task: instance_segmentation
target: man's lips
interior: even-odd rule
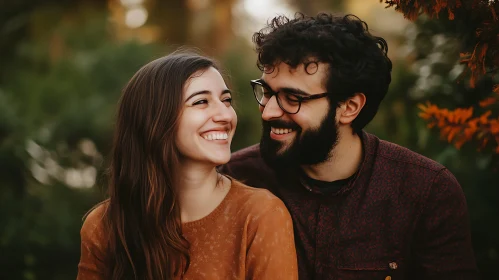
[[[272,128],[279,129],[290,129],[294,131],[297,131],[301,128],[296,124],[291,122],[286,122],[278,120],[275,120],[271,121],[264,121],[262,122],[263,126],[266,130],[271,130]]]

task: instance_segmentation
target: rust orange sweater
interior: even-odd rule
[[[183,234],[191,245],[190,253],[191,263],[184,279],[284,279],[289,280],[298,279],[297,263],[292,224],[290,215],[283,203],[267,190],[252,188],[234,180],[231,188],[226,196],[219,206],[207,216],[199,220],[183,224]],[[109,279],[111,267],[105,263],[110,257],[107,248],[107,241],[104,236],[102,218],[104,213],[105,205],[101,205],[90,213],[85,221],[81,230],[81,258],[78,267],[78,280],[100,280]]]

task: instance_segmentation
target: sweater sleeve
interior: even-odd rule
[[[426,200],[426,206],[422,214],[416,233],[416,238],[415,255],[424,275],[423,279],[478,279],[478,274],[471,242],[469,218],[466,202],[463,191],[454,176],[445,168],[436,178],[429,194]]]
[[[270,202],[268,206],[259,205],[260,209],[259,213],[253,217],[248,227],[248,242],[246,264],[246,279],[256,279],[260,280],[273,279],[282,279],[291,280],[298,279],[298,274],[297,259],[294,241],[293,229],[291,217],[288,211],[282,201],[275,197]]]
[[[81,238],[81,254],[80,261],[78,265],[78,271],[77,280],[101,280],[108,279],[107,275],[108,267],[105,262],[106,258],[106,244],[104,239],[102,219],[104,210],[102,205],[92,211],[85,220],[80,232]]]

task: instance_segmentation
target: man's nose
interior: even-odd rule
[[[277,102],[277,98],[276,96],[272,96],[267,103],[265,107],[261,106],[260,105],[260,110],[262,113],[262,119],[266,121],[277,118],[281,117],[284,113],[284,112],[280,107]]]

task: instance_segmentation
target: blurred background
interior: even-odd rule
[[[489,151],[478,151],[472,143],[464,144],[459,150],[441,139],[438,132],[428,129],[426,123],[418,117],[418,104],[428,101],[450,108],[474,104],[490,90],[491,81],[486,81],[471,89],[464,83],[457,83],[456,79],[463,69],[459,62],[459,49],[464,39],[455,36],[456,27],[442,21],[422,17],[414,22],[404,19],[402,14],[375,0],[75,0],[18,0],[0,2],[0,279],[75,279],[80,251],[79,232],[85,212],[105,196],[105,179],[103,175],[112,137],[115,111],[121,88],[139,67],[184,45],[198,48],[203,52],[218,59],[225,69],[230,87],[234,90],[239,123],[233,146],[234,151],[258,141],[260,137],[260,117],[248,81],[260,76],[251,39],[252,33],[263,27],[268,19],[278,14],[292,16],[297,10],[311,15],[321,11],[355,14],[368,23],[371,32],[386,39],[389,46],[389,55],[394,64],[393,79],[390,90],[376,117],[366,130],[382,138],[407,147],[447,166],[456,176],[462,185],[468,201],[476,259],[484,279],[499,279],[499,176],[497,168],[497,155]]]

